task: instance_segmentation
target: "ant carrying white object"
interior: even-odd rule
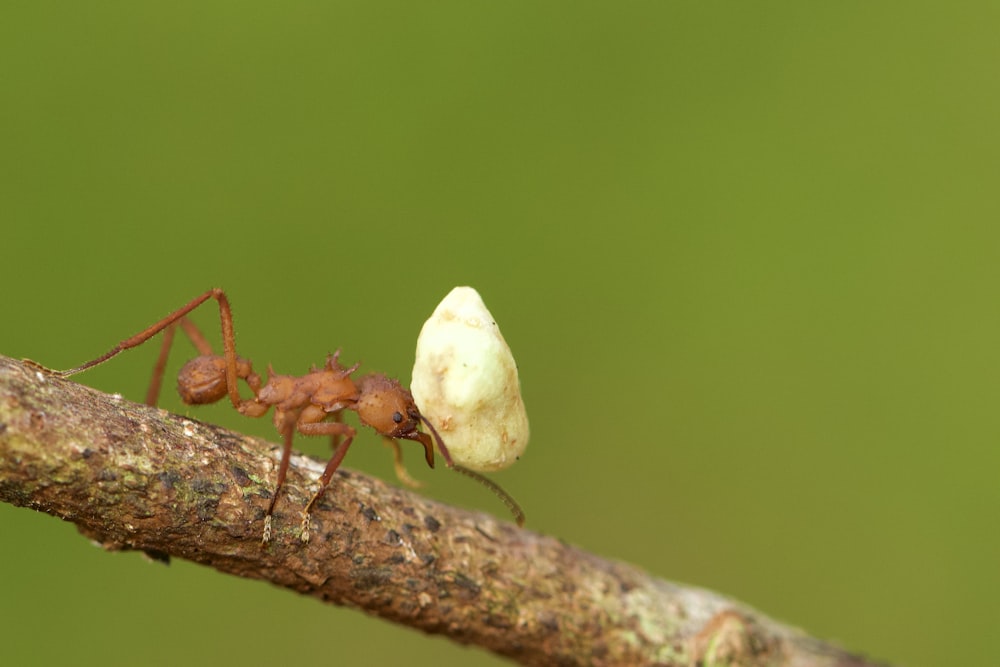
[[[122,352],[140,345],[162,331],[164,338],[146,398],[146,404],[156,405],[167,358],[178,325],[183,329],[200,354],[180,369],[178,387],[182,400],[190,405],[214,403],[227,396],[235,409],[247,417],[261,417],[274,407],[273,421],[283,440],[283,450],[274,492],[266,512],[262,543],[270,541],[273,511],[286,477],[295,432],[311,436],[330,435],[334,452],[319,480],[319,487],[303,510],[301,541],[309,542],[310,512],[326,489],[356,435],[356,429],[340,421],[344,410],[355,411],[361,423],[371,428],[391,442],[395,456],[397,474],[403,482],[413,484],[402,465],[399,440],[414,440],[423,446],[427,465],[434,467],[434,442],[448,467],[478,481],[495,492],[511,511],[518,526],[523,525],[525,515],[513,498],[495,483],[466,466],[456,463],[435,427],[419,410],[412,394],[397,381],[379,373],[366,374],[356,379],[351,377],[360,364],[345,368],[339,361],[339,351],[329,356],[323,366],[300,376],[275,374],[269,367],[266,382],[254,371],[250,361],[236,355],[234,329],[230,304],[223,290],[214,287],[144,330],[122,341],[105,354],[79,366],[65,371],[52,371],[56,376],[69,377],[108,361]],[[186,316],[210,298],[219,304],[224,354],[217,355],[200,331]],[[240,394],[238,380],[243,380],[254,396],[244,399]],[[430,434],[418,430],[421,423],[430,430]]]

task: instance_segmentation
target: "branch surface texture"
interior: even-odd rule
[[[76,524],[83,534],[110,549],[132,549],[194,561],[237,576],[266,580],[276,585],[498,653],[526,665],[795,666],[859,667],[876,664],[810,637],[716,593],[659,580],[631,565],[607,560],[485,514],[451,507],[352,471],[339,471],[313,514],[310,543],[299,540],[301,513],[323,465],[305,457],[295,456],[275,511],[273,541],[262,547],[263,518],[276,478],[280,446],[108,395],[47,374],[30,365],[0,356],[0,501],[45,512]]]

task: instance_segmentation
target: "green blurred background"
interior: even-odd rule
[[[6,3],[0,13],[0,277],[4,298],[0,353],[64,368],[91,358],[213,285],[227,288],[234,306],[240,351],[262,367],[299,372],[340,346],[346,360],[408,380],[416,336],[424,319],[453,285],[472,284],[483,294],[516,354],[534,434],[522,463],[495,477],[525,506],[529,527],[674,579],[718,590],[851,649],[914,667],[994,663],[999,604],[1000,258],[997,4],[810,3],[287,3],[201,2]],[[0,505],[0,642],[6,664],[173,665],[307,663],[493,665],[500,659],[255,582],[237,580],[179,561],[167,568],[92,547],[69,523]],[[156,352],[152,344],[78,378],[87,384],[141,401]],[[410,466],[437,499],[505,514],[496,499],[459,477]],[[186,409],[171,392],[164,407],[274,439],[269,420],[246,420],[225,406]],[[391,456],[367,430],[346,464],[392,480]],[[299,448],[325,458],[326,443],[298,439]],[[208,308],[196,318],[214,333],[218,316]]]

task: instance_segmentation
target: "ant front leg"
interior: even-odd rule
[[[423,482],[412,477],[408,472],[404,464],[402,450],[399,442],[392,438],[384,437],[385,444],[393,449],[394,467],[397,478],[405,485],[413,489],[418,489],[423,487]]]
[[[342,461],[356,433],[354,428],[339,421],[322,422],[329,415],[319,406],[307,406],[296,417],[295,413],[276,413],[275,420],[283,436],[284,443],[275,490],[266,513],[262,544],[265,545],[270,541],[272,529],[272,515],[279,495],[285,480],[290,461],[293,435],[296,428],[304,435],[329,435],[336,444],[335,450],[323,473],[319,479],[319,488],[311,498],[304,511],[301,527],[301,542],[308,542],[310,538],[310,513],[312,508],[326,489],[334,473]],[[341,436],[347,436],[343,441],[338,441]]]

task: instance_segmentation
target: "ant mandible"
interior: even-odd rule
[[[422,444],[428,466],[434,468],[434,441],[449,468],[475,479],[495,492],[511,511],[518,525],[523,525],[524,514],[512,497],[486,477],[455,463],[436,429],[419,411],[410,392],[397,381],[379,373],[367,374],[355,380],[350,377],[360,364],[345,368],[339,362],[339,350],[328,357],[325,365],[300,376],[275,374],[269,365],[267,382],[263,382],[249,361],[236,355],[234,330],[230,304],[222,289],[213,288],[144,330],[122,341],[105,354],[75,368],[53,372],[58,376],[69,377],[103,363],[163,332],[164,337],[146,398],[147,405],[156,405],[169,352],[177,325],[184,330],[200,354],[181,369],[178,379],[178,389],[183,401],[190,405],[214,403],[227,395],[235,409],[249,417],[261,417],[274,407],[273,421],[284,441],[276,486],[266,513],[262,545],[270,540],[273,511],[287,473],[295,430],[304,435],[330,435],[334,452],[319,480],[319,487],[303,510],[301,541],[309,542],[310,512],[326,489],[356,435],[356,429],[340,421],[343,410],[355,410],[361,423],[372,428],[390,442],[394,450],[396,474],[405,484],[415,485],[403,467],[398,439],[413,440]],[[224,355],[216,355],[203,335],[186,316],[210,298],[219,304]],[[253,398],[242,399],[237,385],[242,378],[253,393]],[[417,429],[420,423],[425,424],[434,437]]]

